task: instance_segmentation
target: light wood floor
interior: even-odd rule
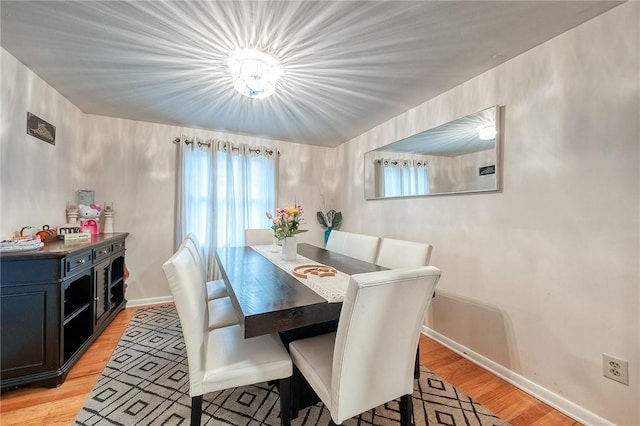
[[[22,426],[29,425],[71,425],[106,364],[122,333],[136,309],[128,308],[119,314],[70,371],[65,382],[55,389],[35,388],[26,387],[6,392],[0,398],[0,426],[18,425]],[[473,397],[502,418],[515,426],[546,425],[560,426],[569,425],[580,425],[578,423],[439,344],[422,335],[420,356],[421,364],[433,371],[458,388]]]

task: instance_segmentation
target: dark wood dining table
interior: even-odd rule
[[[329,332],[336,331],[342,303],[330,303],[311,289],[258,252],[249,247],[231,247],[216,249],[216,258],[228,292],[246,338],[277,332],[285,345],[294,340]],[[336,253],[309,244],[299,243],[296,253],[317,263],[333,267],[337,270],[348,275],[386,270],[387,268]],[[297,416],[298,410],[316,403],[319,399],[300,373],[293,376],[292,408],[293,418]],[[416,353],[415,377],[419,377],[419,361]]]
[[[334,329],[340,314],[342,303],[331,303],[250,247],[230,247],[216,249],[216,258],[229,295],[238,316],[245,338],[276,332],[280,333],[287,340],[308,336]],[[298,254],[320,264],[330,266],[347,275],[385,270],[385,268],[308,244],[298,243]]]

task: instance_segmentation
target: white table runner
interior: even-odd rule
[[[277,252],[271,250],[275,247],[271,245],[261,245],[257,246],[249,246],[277,266],[285,271],[331,303],[342,302],[346,292],[350,276],[339,271],[333,276],[320,277],[316,275],[310,274],[305,278],[298,277],[293,274],[293,270],[296,266],[313,264],[318,265],[321,264],[298,254],[295,260],[289,261],[283,260],[279,249]]]

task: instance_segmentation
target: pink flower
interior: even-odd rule
[[[267,212],[267,216],[272,222],[271,228],[274,232],[274,236],[280,240],[284,238],[293,236],[302,232],[306,232],[306,230],[298,229],[302,221],[301,214],[303,210],[301,206],[293,204],[294,206],[283,208],[277,208],[274,216]]]

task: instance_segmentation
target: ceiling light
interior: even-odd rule
[[[495,123],[490,123],[478,127],[476,130],[477,130],[479,139],[482,140],[488,140],[495,139],[496,135],[496,132]]]
[[[227,64],[229,68],[235,89],[240,93],[248,97],[261,99],[269,96],[275,92],[275,87],[279,77],[283,74],[282,66],[278,60],[269,54],[253,49],[242,49],[231,53],[227,59]]]

